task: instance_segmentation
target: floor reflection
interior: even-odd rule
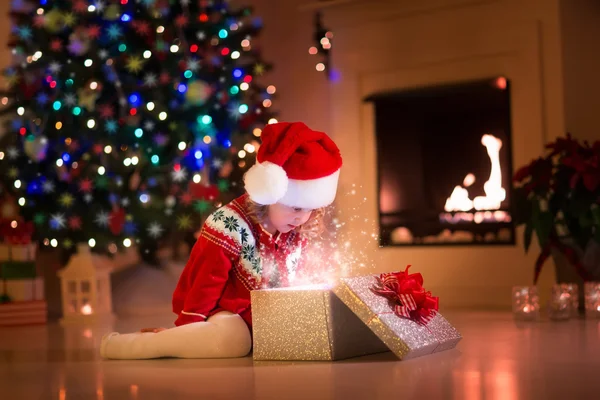
[[[138,361],[104,361],[99,358],[98,348],[102,334],[112,330],[130,332],[144,326],[167,326],[172,316],[143,320],[120,320],[111,325],[62,327],[58,325],[0,330],[0,386],[4,398],[27,399],[167,399],[171,398],[258,399],[387,399],[398,398],[484,400],[595,398],[600,390],[600,382],[595,375],[600,362],[600,322],[593,320],[574,320],[558,323],[546,321],[517,325],[508,314],[486,313],[456,313],[446,315],[465,337],[457,349],[411,360],[399,361],[390,352],[337,362],[254,362],[251,357],[227,360],[183,360],[169,359]]]

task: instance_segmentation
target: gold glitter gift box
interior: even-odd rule
[[[332,361],[391,350],[399,359],[407,359],[451,349],[462,339],[460,333],[439,313],[425,326],[394,314],[386,298],[377,295],[370,290],[377,281],[374,275],[355,278],[344,278],[333,288],[323,286],[311,287],[260,290],[251,292],[253,323],[254,360],[303,360],[307,361],[328,360]]]
[[[354,278],[342,278],[339,284],[332,290],[386,345],[399,359],[409,359],[454,348],[462,338],[459,332],[439,313],[424,326],[410,319],[398,317],[393,312],[387,299],[374,293],[371,289],[376,283],[377,278],[373,275]]]
[[[331,361],[388,351],[388,349],[374,333],[339,299],[335,296],[330,288],[325,286],[309,286],[293,288],[257,290],[251,292],[253,328],[253,360],[300,360],[311,361],[327,360]]]

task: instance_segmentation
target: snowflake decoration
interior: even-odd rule
[[[110,219],[109,213],[105,211],[101,211],[96,217],[94,221],[100,226],[103,227],[107,227],[109,223]]]
[[[73,93],[69,93],[65,95],[64,102],[66,106],[72,107],[76,105],[77,103],[77,98],[75,94]]]
[[[195,59],[188,59],[187,62],[187,69],[192,70],[190,71],[196,72],[200,67],[200,65],[199,60]]]
[[[202,31],[198,31],[196,35],[199,40],[204,40],[206,37],[206,33]]]
[[[220,168],[224,165],[223,161],[217,158],[215,158],[212,163],[213,168],[219,169]]]
[[[106,49],[102,49],[98,51],[98,55],[101,59],[105,59],[108,58],[109,54],[109,53]]]
[[[75,55],[80,56],[86,52],[86,50],[84,44],[81,40],[72,40],[67,47],[70,53],[74,54]]]
[[[96,39],[100,36],[101,30],[100,26],[96,25],[90,25],[92,26],[88,27],[87,32],[88,37],[93,38],[91,39]]]
[[[84,178],[86,179],[82,179],[79,184],[79,190],[85,193],[87,193],[91,192],[93,188],[93,184],[91,180],[88,178]]]
[[[81,229],[82,222],[79,216],[74,216],[70,218],[69,219],[69,225],[70,229],[74,230],[78,230]]]
[[[43,92],[40,92],[36,98],[36,102],[37,100],[38,104],[43,106],[43,105],[47,104],[47,103],[49,99],[47,94]]]
[[[154,128],[155,127],[155,123],[153,121],[147,120],[144,124],[144,130],[148,131],[152,131]]]
[[[8,157],[13,160],[17,158],[18,157],[20,153],[19,151],[16,147],[12,146],[7,149]]]
[[[17,178],[19,170],[15,167],[11,167],[8,171],[8,175],[9,177],[14,179]]]
[[[107,30],[107,34],[110,39],[114,40],[120,37],[122,34],[121,28],[117,25],[116,24],[112,24]]]
[[[64,228],[66,223],[66,219],[64,214],[53,214],[55,215],[51,215],[50,226],[52,229],[57,230]]]
[[[102,12],[104,10],[105,6],[104,1],[102,0],[98,0],[96,3],[96,11],[98,12]]]
[[[55,185],[53,181],[48,180],[42,183],[42,191],[47,194],[52,193],[55,191]]]
[[[130,199],[128,198],[125,198],[121,199],[121,205],[124,207],[128,207],[130,204]]]
[[[181,182],[185,180],[187,176],[187,171],[184,169],[186,168],[180,168],[180,169],[172,171],[171,176],[172,174],[172,179],[176,182]]]
[[[107,120],[105,124],[105,131],[107,131],[109,133],[114,133],[117,131],[118,125],[116,121],[114,120]]]
[[[143,79],[144,83],[144,86],[154,87],[157,85],[158,79],[156,75],[151,73],[147,74],[146,74]]]
[[[73,196],[69,193],[64,193],[60,198],[59,200],[60,204],[67,208],[73,205],[73,204],[75,200]]]
[[[30,39],[32,36],[32,29],[26,26],[21,26],[23,27],[17,27],[17,33],[20,38],[24,40]]]
[[[88,193],[89,194],[83,195],[85,196],[83,198],[85,202],[89,204],[90,203],[93,201],[93,197],[92,195]]]
[[[238,120],[241,118],[241,113],[239,112],[239,108],[240,104],[237,102],[232,102],[230,106],[229,108],[228,106],[228,112],[231,118],[237,121]]]
[[[157,238],[161,235],[164,230],[160,224],[156,222],[154,222],[147,228],[148,233],[151,237],[156,239]]]
[[[126,63],[126,67],[130,72],[135,73],[140,72],[142,69],[144,64],[144,60],[137,56],[130,56]]]
[[[62,69],[62,65],[56,61],[51,63],[50,62],[49,69],[52,73],[57,74]]]

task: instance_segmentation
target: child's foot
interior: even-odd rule
[[[120,334],[116,332],[112,332],[104,335],[103,336],[101,342],[100,350],[100,354],[102,358],[108,358],[107,355],[107,350],[106,348],[109,341],[112,337],[117,336]]]

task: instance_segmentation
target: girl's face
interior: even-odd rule
[[[302,225],[308,221],[311,215],[313,210],[307,209],[289,207],[278,203],[268,207],[269,228],[273,229],[282,233],[288,233],[297,227]]]

